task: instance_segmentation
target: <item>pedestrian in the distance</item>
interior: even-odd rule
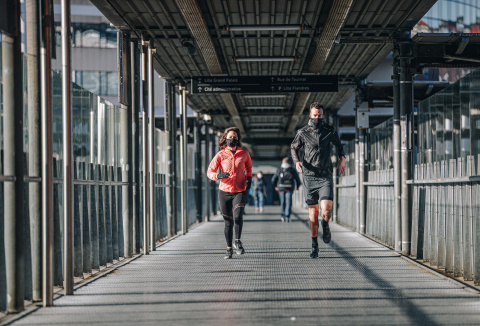
[[[263,213],[264,209],[264,205],[265,199],[267,195],[266,190],[266,183],[263,177],[263,175],[262,171],[258,171],[253,182],[253,192],[255,207],[255,212],[258,213],[258,212]]]
[[[218,197],[220,210],[225,222],[225,226],[224,231],[227,244],[227,252],[224,258],[228,259],[232,258],[234,246],[237,254],[244,254],[245,252],[241,239],[243,224],[243,215],[246,203],[248,199],[248,193],[252,180],[252,162],[249,153],[241,147],[241,139],[240,130],[235,127],[230,127],[225,130],[218,143],[220,150],[210,162],[207,173],[208,178],[215,181],[220,180]],[[233,243],[233,229],[235,229],[235,243]],[[220,167],[220,173],[217,171]]]
[[[279,194],[281,210],[281,218],[282,222],[290,222],[290,218],[292,203],[292,198],[293,192],[296,188],[298,190],[301,183],[297,172],[292,166],[288,157],[287,157],[282,160],[281,166],[277,170],[275,174],[272,179],[272,184],[275,189]]]

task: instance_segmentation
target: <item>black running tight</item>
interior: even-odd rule
[[[227,244],[227,247],[232,247],[233,239],[233,228],[235,231],[236,239],[240,239],[242,231],[243,223],[243,214],[246,201],[247,197],[245,194],[245,192],[233,193],[226,192],[219,190],[219,205],[221,213],[225,221],[225,226],[224,231]]]

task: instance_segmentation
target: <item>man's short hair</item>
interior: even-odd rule
[[[315,108],[316,109],[320,109],[318,110],[322,109],[324,112],[324,109],[322,105],[321,106],[320,102],[313,102],[310,106],[310,111],[311,113],[311,109]]]

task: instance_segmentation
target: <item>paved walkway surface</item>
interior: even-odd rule
[[[222,219],[218,218],[211,222],[197,226],[186,235],[177,238],[161,246],[150,255],[141,257],[76,290],[75,295],[56,299],[54,307],[40,309],[13,324],[16,325],[280,325],[480,325],[480,293],[418,265],[388,249],[343,227],[332,223],[332,242],[326,246],[321,240],[319,259],[309,259],[310,239],[305,212],[294,214],[291,223],[281,223],[277,206],[267,208],[264,214],[254,214],[248,206],[244,230],[243,242],[247,253],[229,260],[223,259],[225,248]]]

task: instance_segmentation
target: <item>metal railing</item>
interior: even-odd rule
[[[121,120],[126,111],[107,102],[73,83],[72,114],[74,118],[72,131],[74,159],[73,192],[73,265],[75,277],[83,278],[96,273],[108,266],[123,259],[125,255],[124,240],[125,219],[122,191],[128,184],[122,177],[122,169],[131,168],[122,164],[124,159],[120,144]],[[54,205],[53,218],[53,284],[62,288],[64,279],[63,270],[63,240],[64,234],[62,189],[63,185],[62,160],[61,95],[60,76],[53,72],[54,93],[53,100],[54,129],[53,134],[54,161],[53,198]],[[155,140],[156,155],[154,179],[155,183],[155,242],[163,240],[168,236],[166,201],[166,183],[167,165],[164,160],[167,149],[167,135],[157,128]],[[5,258],[7,249],[4,239],[4,183],[15,181],[13,176],[4,175],[3,170],[4,151],[1,145],[3,134],[3,120],[0,113],[0,235],[0,306],[0,311],[4,311],[7,305],[6,274],[8,263]],[[41,258],[34,254],[34,239],[37,226],[31,219],[31,210],[24,209],[24,218],[25,283],[24,300],[33,300],[34,283],[32,279],[33,267]],[[133,252],[138,255],[143,247],[143,182],[142,156],[140,154],[140,178],[133,183],[139,186],[137,195],[140,199],[140,206],[136,208],[133,224]],[[187,165],[188,203],[187,227],[197,223],[195,195],[193,148],[189,147]],[[24,207],[29,207],[31,195],[28,184],[40,183],[42,178],[25,175]],[[174,160],[177,180],[176,185],[177,198],[180,198],[181,185],[178,160]],[[182,230],[180,205],[177,205],[175,232]],[[27,167],[29,162],[28,146],[25,146],[24,160]],[[33,136],[24,128],[25,143]],[[204,204],[202,216],[207,216]],[[136,133],[141,134],[142,123]],[[140,139],[139,145],[141,150],[143,144]],[[206,192],[201,192],[204,199]],[[216,200],[211,193],[211,200]],[[24,92],[28,91],[24,84]]]

